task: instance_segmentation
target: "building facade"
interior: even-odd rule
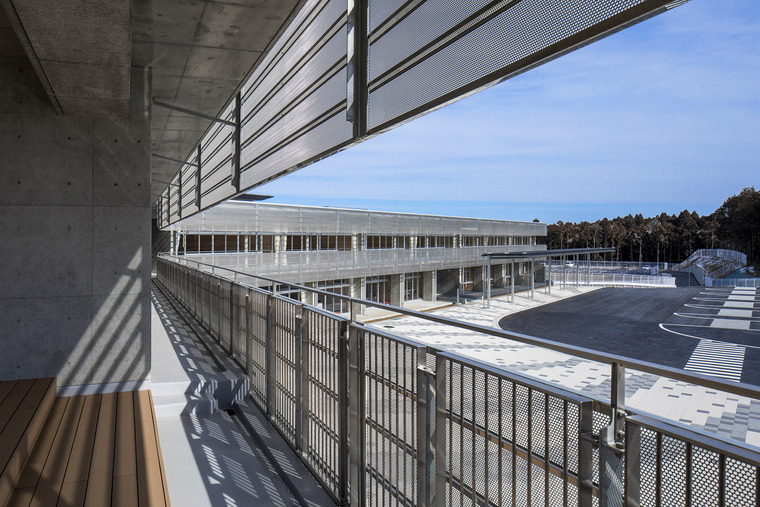
[[[400,306],[405,301],[420,299],[435,301],[440,295],[456,297],[456,292],[481,291],[485,277],[483,254],[489,252],[522,252],[544,250],[547,246],[539,244],[539,238],[546,235],[546,224],[540,223],[425,215],[361,210],[231,201],[172,225],[171,252],[200,262],[279,280],[318,288],[327,291]],[[511,275],[508,264],[493,264],[492,269],[492,286],[505,287]],[[344,303],[320,300],[309,301],[340,312]],[[527,269],[519,264],[514,273],[519,284]]]

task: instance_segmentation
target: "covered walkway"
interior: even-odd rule
[[[197,323],[182,310],[178,312],[164,293],[154,284],[152,291],[151,321],[152,325],[152,386],[159,433],[172,505],[212,506],[247,505],[294,505],[325,506],[334,505],[334,501],[319,485],[292,450],[269,424],[266,418],[247,398],[248,382],[244,373]]]

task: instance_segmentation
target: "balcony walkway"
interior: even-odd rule
[[[292,450],[269,424],[265,416],[248,400],[246,375],[202,329],[190,316],[172,306],[164,293],[154,285],[152,296],[152,384],[158,427],[170,496],[173,505],[201,506],[260,505],[284,506],[289,505],[327,506],[336,504],[318,484]]]

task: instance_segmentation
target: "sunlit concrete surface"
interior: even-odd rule
[[[159,435],[172,504],[179,506],[247,506],[251,505],[284,506],[294,505],[327,506],[335,504],[267,421],[265,416],[247,400],[247,384],[244,373],[196,324],[192,328],[180,317],[161,292],[154,285],[151,312],[152,336],[152,369],[151,388],[153,392]],[[255,436],[248,433],[252,427],[256,429]],[[206,345],[201,343],[194,327]]]
[[[487,336],[461,329],[456,329],[410,317],[403,317],[374,324],[386,331],[417,340],[525,374],[544,381],[552,382],[600,399],[609,400],[610,382],[609,366],[505,339]],[[637,411],[653,414],[690,427],[714,432],[753,445],[760,446],[760,401],[645,373],[628,370],[626,374],[626,406]],[[468,322],[497,327],[500,320],[507,315],[589,292],[597,288],[570,287],[563,290],[554,287],[549,295],[543,290],[537,290],[534,299],[529,298],[529,292],[518,293],[513,304],[505,297],[492,298],[491,308],[485,308],[479,300],[434,311],[433,314]],[[631,289],[636,290],[659,290],[655,289]]]

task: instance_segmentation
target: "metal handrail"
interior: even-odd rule
[[[410,316],[611,363],[610,401],[599,400],[554,384],[356,322],[277,294],[277,280],[208,265],[212,268],[266,280],[274,286],[264,289],[212,272],[164,257],[158,264],[158,277],[200,321],[251,377],[251,397],[332,496],[343,505],[366,505],[379,497],[409,505],[434,505],[451,494],[476,504],[507,503],[511,492],[503,489],[502,473],[511,485],[512,504],[525,496],[516,486],[518,479],[527,481],[527,497],[532,499],[531,486],[544,491],[536,503],[548,505],[568,504],[572,496],[582,506],[638,505],[655,497],[678,501],[679,495],[717,504],[760,504],[760,491],[755,486],[760,475],[760,449],[655,416],[625,409],[625,366],[716,386],[726,383],[657,365],[449,319],[287,283],[281,284],[377,307],[389,308]],[[550,493],[550,475],[562,480],[563,487]],[[489,461],[488,448],[498,447],[498,462]],[[235,333],[245,341],[245,352],[235,345]],[[452,454],[449,442],[458,439],[459,451]],[[527,464],[527,476],[520,475],[518,462]],[[745,394],[735,385],[726,385],[731,392]],[[489,484],[489,462],[496,475]],[[310,420],[315,433],[303,431]],[[327,326],[312,317],[327,318]],[[485,478],[476,475],[476,469],[485,471]],[[316,387],[318,400],[308,393]],[[502,467],[501,451],[508,453]],[[246,317],[241,329],[240,310]],[[245,289],[235,296],[234,287]]]
[[[663,365],[628,357],[562,343],[555,341],[507,331],[422,312],[330,292],[297,284],[212,265],[176,256],[161,254],[163,258],[176,259],[180,261],[208,267],[266,281],[276,285],[282,285],[301,290],[341,299],[351,303],[390,310],[397,313],[433,322],[536,346],[601,363],[614,364],[635,370],[720,390],[729,393],[756,399],[760,399],[760,386],[710,377]]]

